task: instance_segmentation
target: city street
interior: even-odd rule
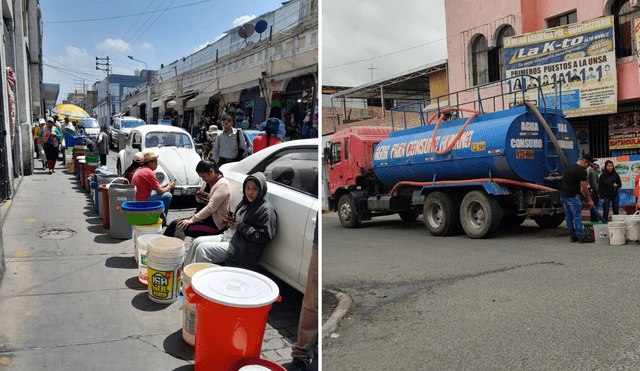
[[[558,229],[544,230],[528,219],[521,227],[499,231],[493,239],[473,240],[464,235],[449,237],[431,237],[426,230],[421,218],[407,225],[396,215],[365,222],[357,229],[342,229],[336,214],[323,214],[323,287],[348,293],[354,299],[354,307],[335,333],[323,342],[323,370],[390,370],[506,370],[510,369],[561,370],[638,369],[640,365],[640,294],[638,261],[640,257],[640,246],[636,243],[619,246],[571,243],[564,222]]]

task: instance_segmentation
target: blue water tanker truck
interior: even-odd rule
[[[578,160],[579,156],[575,133],[560,110],[537,105],[524,99],[519,103],[515,100],[515,107],[488,113],[482,113],[457,107],[441,109],[431,118],[439,121],[402,130],[360,127],[342,130],[333,136],[325,153],[329,161],[329,208],[337,212],[342,226],[350,228],[376,216],[398,213],[404,221],[414,221],[422,213],[426,228],[434,236],[444,236],[459,233],[461,229],[471,238],[485,238],[491,236],[501,227],[519,226],[528,216],[542,228],[556,228],[564,219],[564,210],[560,200],[559,188],[565,166]]]

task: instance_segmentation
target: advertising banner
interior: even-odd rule
[[[634,183],[635,179],[640,173],[640,155],[632,155],[630,156],[626,156],[603,158],[598,158],[603,164],[601,167],[600,172],[602,172],[604,168],[604,164],[606,160],[611,160],[614,164],[614,168],[621,178],[622,187],[619,191],[620,201],[620,205],[628,205],[635,204],[635,198],[633,197]]]
[[[618,109],[618,113],[609,117],[609,147],[613,150],[620,150],[636,148],[640,148],[640,104],[633,104],[631,105],[621,105]]]
[[[562,109],[566,117],[575,117],[614,113],[617,111],[616,65],[613,15],[579,23],[511,37],[504,39],[504,57],[507,77],[514,77],[528,75],[538,78],[547,107]],[[505,92],[517,92],[526,87],[526,99],[536,101],[540,98],[536,80],[524,76],[524,85],[521,79],[511,79],[506,82]],[[522,92],[511,95],[512,104],[522,100]]]

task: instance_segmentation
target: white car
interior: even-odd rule
[[[120,134],[124,134],[124,135],[128,144],[129,140],[129,134],[132,129],[146,124],[143,120],[133,117],[123,116],[125,117],[115,117],[113,124],[109,128],[109,134],[110,144],[114,147],[119,151],[123,149],[119,147],[119,138]]]
[[[275,237],[268,245],[259,264],[268,271],[304,294],[312,250],[313,237],[319,214],[318,189],[318,139],[306,139],[286,142],[264,149],[238,162],[225,164],[220,168],[231,185],[232,201],[232,210],[242,200],[242,185],[248,174],[263,172],[267,180],[267,198],[277,212],[277,229]]]
[[[133,161],[133,156],[138,152],[152,151],[158,155],[158,166],[155,172],[159,183],[163,185],[175,180],[176,185],[172,192],[174,196],[194,195],[200,189],[202,182],[195,169],[201,159],[196,150],[191,136],[185,131],[177,127],[162,125],[142,125],[131,130],[126,143],[126,147],[118,153],[116,168],[119,175],[123,174]]]

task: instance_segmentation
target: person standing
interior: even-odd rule
[[[597,209],[600,205],[599,198],[599,193],[598,189],[599,185],[599,175],[598,173],[601,162],[596,159],[587,170],[587,176],[589,188],[591,195],[591,199],[593,200],[595,209],[590,211],[591,222],[596,222],[600,221],[596,214]]]
[[[36,141],[38,155],[42,163],[42,170],[46,169],[47,167],[47,162],[42,141],[39,137],[39,135],[40,131],[44,128],[46,123],[45,119],[41,118],[37,121],[39,125],[35,128],[34,133],[34,138]]]
[[[58,156],[58,144],[61,138],[61,134],[57,127],[54,124],[54,119],[48,116],[46,124],[38,133],[38,139],[42,142],[49,170],[49,174],[55,173],[55,162]]]
[[[582,243],[586,242],[586,235],[583,227],[582,218],[582,203],[580,197],[581,190],[587,199],[589,206],[593,208],[594,204],[590,194],[585,170],[586,170],[594,160],[590,154],[585,154],[575,163],[571,164],[566,167],[561,183],[561,195],[560,199],[563,204],[565,211],[565,220],[571,237],[570,241]]]
[[[100,132],[98,136],[97,143],[97,151],[100,157],[101,166],[107,166],[107,156],[109,152],[109,142],[108,137],[106,132],[106,128],[103,124],[100,127]]]
[[[158,156],[153,152],[146,152],[144,156],[143,164],[141,166],[135,173],[133,177],[133,183],[136,187],[136,192],[135,201],[149,201],[160,200],[164,203],[163,218],[163,222],[166,223],[168,210],[172,200],[172,195],[169,191],[175,187],[175,182],[170,182],[163,186],[160,185],[154,172],[157,168],[158,164],[157,160]]]
[[[240,161],[243,153],[247,153],[247,148],[243,137],[242,130],[233,128],[233,122],[230,116],[224,113],[221,118],[223,129],[222,133],[219,132],[211,150],[210,161],[216,161],[219,166],[225,163]]]
[[[599,189],[601,200],[603,204],[603,216],[605,220],[608,220],[609,211],[609,207],[612,206],[614,215],[619,215],[619,196],[618,191],[622,186],[621,180],[619,174],[615,171],[613,162],[610,159],[605,162],[604,170],[601,175],[599,181]]]

